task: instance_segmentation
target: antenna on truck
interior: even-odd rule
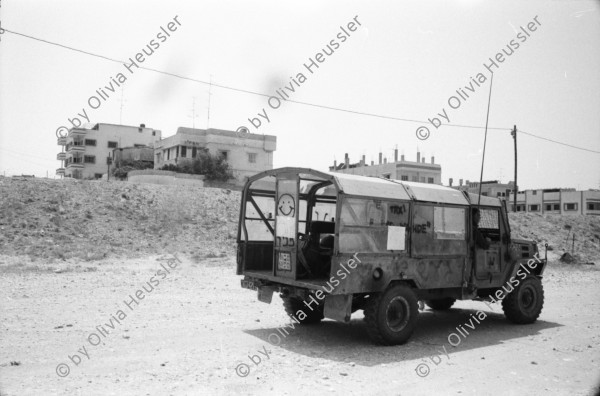
[[[483,173],[485,156],[487,136],[489,116],[490,107],[492,90],[493,80],[493,76],[494,74],[492,73],[490,84],[490,89],[489,94],[487,111],[486,120],[485,133],[483,151],[480,178],[479,186],[478,201],[477,205],[479,210],[481,196],[482,182]]]

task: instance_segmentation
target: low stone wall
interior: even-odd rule
[[[243,189],[243,184],[241,184],[230,182],[226,182],[210,180],[204,180],[204,187],[215,188],[228,189],[238,191],[242,191]]]
[[[167,185],[189,185],[204,186],[205,175],[195,175],[178,173],[171,171],[167,171],[148,169],[146,170],[136,170],[128,172],[128,181],[134,183],[143,183]]]

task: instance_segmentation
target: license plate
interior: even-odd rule
[[[278,256],[278,263],[277,268],[280,270],[286,270],[291,271],[291,255],[290,253],[280,252]]]
[[[244,288],[252,290],[258,290],[258,288],[253,281],[243,280],[241,280],[241,287]]]

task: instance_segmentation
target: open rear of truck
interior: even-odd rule
[[[288,168],[287,169],[261,173],[247,183],[242,195],[242,208],[240,212],[240,226],[238,232],[238,261],[237,274],[250,276],[254,278],[279,282],[286,284],[316,289],[323,285],[329,277],[336,230],[336,189],[329,175],[320,172],[302,173],[300,169]]]

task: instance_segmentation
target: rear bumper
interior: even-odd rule
[[[312,281],[308,280],[296,280],[274,276],[268,271],[246,271],[241,275],[244,275],[242,282],[247,281],[251,281],[257,286],[289,286],[311,290],[320,290],[327,285],[326,280],[316,280]]]

